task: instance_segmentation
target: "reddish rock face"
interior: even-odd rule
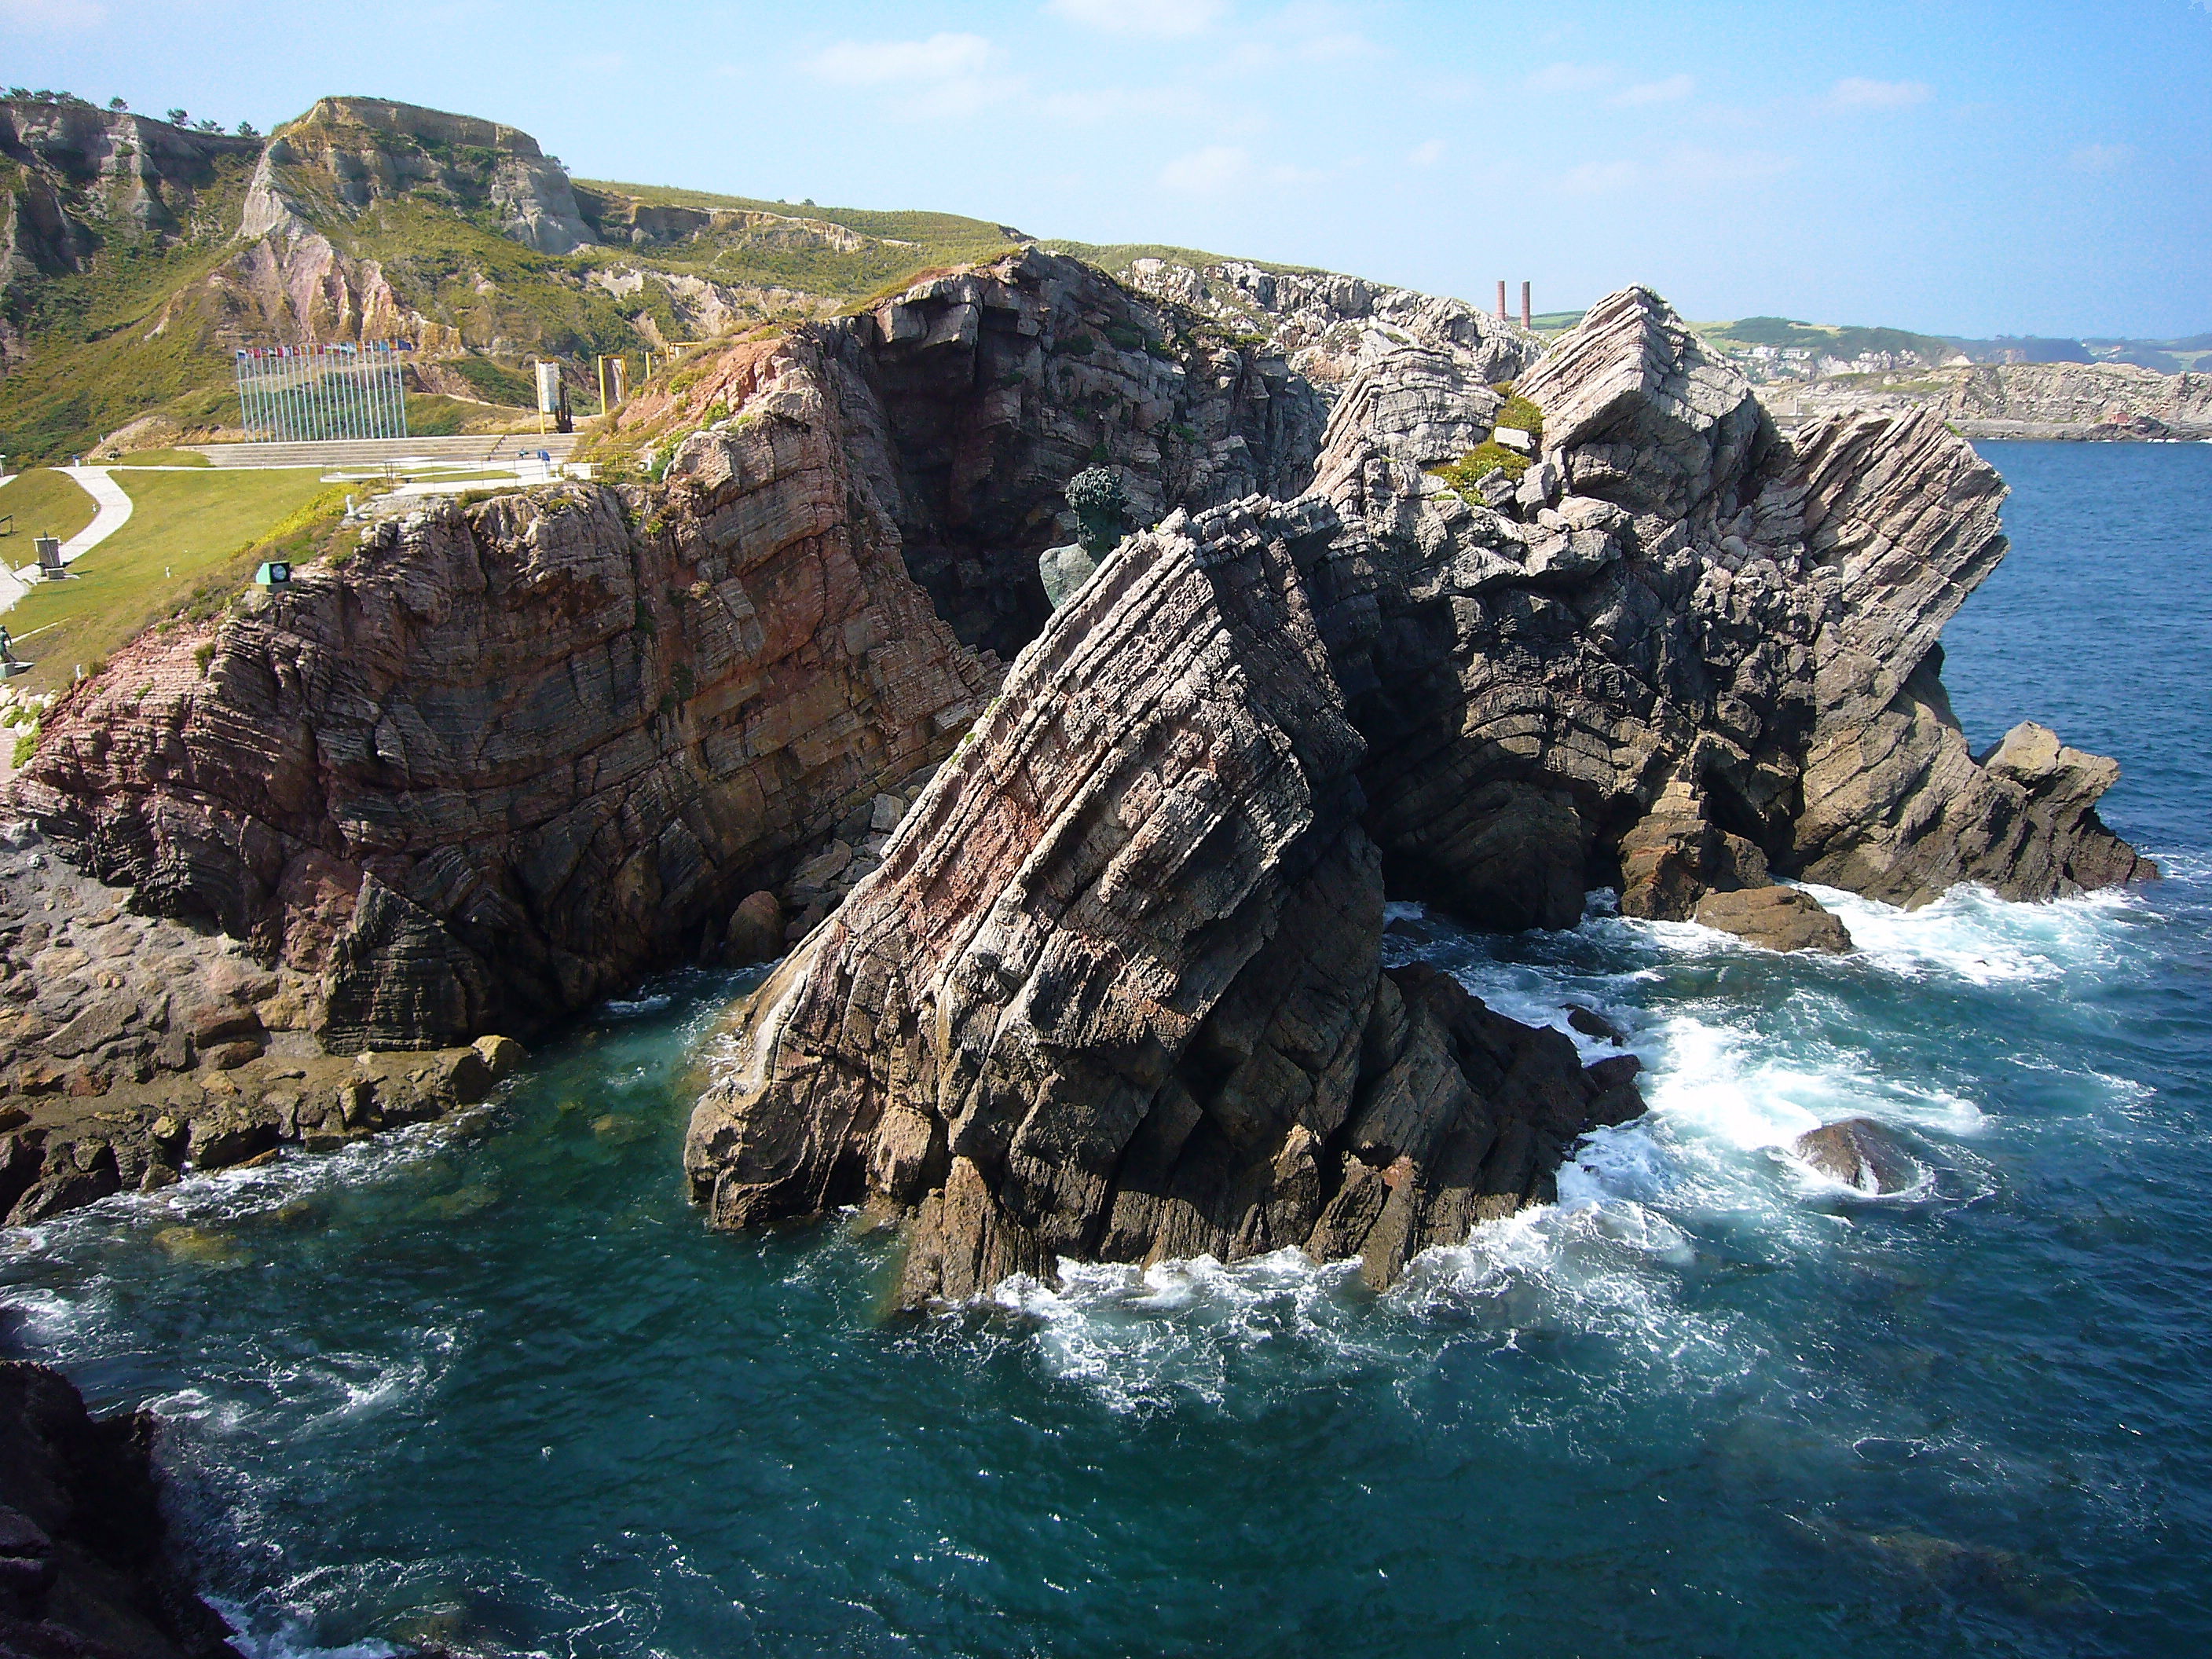
[[[1381,969],[1382,866],[1360,822],[1364,744],[1347,716],[1296,564],[1337,527],[1330,517],[1255,501],[1167,523],[1127,543],[1020,659],[997,704],[914,806],[877,872],[761,987],[746,1011],[737,1073],[702,1100],[686,1146],[695,1191],[720,1226],[747,1226],[876,1198],[913,1215],[902,1297],[912,1303],[975,1295],[1016,1271],[1049,1275],[1060,1256],[1129,1260],[1210,1253],[1228,1259],[1297,1245],[1326,1258],[1358,1255],[1379,1287],[1416,1251],[1540,1197],[1575,1135],[1639,1112],[1632,1059],[1586,1073],[1569,1038],[1497,1018],[1443,975]]]
[[[999,678],[994,663],[959,646],[904,571],[898,532],[848,457],[837,379],[804,340],[757,365],[744,421],[691,441],[668,486],[653,490],[562,485],[464,510],[449,505],[379,526],[343,562],[304,568],[286,592],[254,598],[213,628],[146,635],[57,711],[18,790],[21,802],[105,878],[134,885],[142,907],[207,916],[293,967],[324,976],[323,1039],[333,1050],[448,1043],[490,1028],[529,1031],[630,981],[647,966],[713,948],[736,901],[879,788],[947,753]]]
[[[15,797],[51,836],[157,912],[206,916],[323,984],[313,1023],[334,1048],[449,1043],[490,1028],[530,1032],[666,961],[720,952],[738,898],[780,883],[852,812],[946,755],[999,681],[997,658],[1032,638],[1048,612],[1034,556],[1055,538],[1066,479],[1103,452],[1125,470],[1139,521],[1262,489],[1292,495],[1310,475],[1323,424],[1320,395],[1275,359],[1155,306],[1079,263],[1035,252],[929,281],[860,316],[725,349],[685,391],[638,399],[638,419],[686,424],[720,407],[736,413],[684,439],[653,489],[554,486],[464,510],[447,506],[381,524],[342,562],[304,568],[284,593],[252,596],[213,628],[146,635],[54,712]],[[1525,350],[1456,319],[1442,348],[1493,366]]]
[[[2149,872],[2094,814],[2114,769],[2028,726],[1977,761],[1942,699],[1938,632],[2002,554],[1996,476],[1929,416],[1851,416],[1784,439],[1655,295],[1612,295],[1519,383],[1546,415],[1542,452],[1517,485],[1463,495],[1426,471],[1481,437],[1500,401],[1456,335],[1360,356],[1312,453],[1299,421],[1229,433],[1187,472],[1156,433],[1155,353],[1115,331],[1164,318],[1069,263],[1029,253],[930,283],[861,319],[726,357],[714,384],[739,413],[682,440],[653,490],[562,486],[401,520],[213,630],[149,636],[52,714],[19,797],[52,832],[153,908],[211,915],[316,987],[307,1024],[335,1048],[447,1043],[495,1025],[526,1031],[671,958],[720,949],[738,898],[790,875],[802,933],[858,882],[744,1011],[742,1066],[700,1103],[686,1156],[695,1189],[720,1224],[744,1225],[873,1198],[908,1218],[909,1297],[958,1297],[1066,1255],[1243,1255],[1285,1244],[1360,1258],[1380,1284],[1414,1250],[1539,1196],[1574,1135],[1639,1108],[1618,1060],[1585,1072],[1565,1038],[1502,1021],[1438,977],[1378,967],[1383,884],[1487,927],[1571,927],[1590,887],[1619,881],[1632,914],[1690,915],[1705,897],[1796,873],[1908,903],[1966,878],[2033,899]],[[1034,638],[1028,597],[1066,477],[1102,445],[1168,513],[1107,558]],[[1212,346],[1176,360],[1224,371],[1165,412],[1254,411]],[[961,638],[1027,642],[997,702],[998,663]],[[1285,491],[1302,496],[1206,502],[1243,478]],[[909,809],[902,781],[951,755]]]

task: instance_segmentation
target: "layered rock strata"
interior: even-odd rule
[[[1378,969],[1383,884],[1486,927],[1571,927],[1592,886],[1620,882],[1630,914],[1700,919],[1788,947],[1848,948],[1848,934],[1775,871],[1917,903],[1960,879],[2038,899],[2150,872],[2094,813],[2111,769],[2026,726],[1978,762],[1940,699],[1939,629],[2002,555],[1996,476],[1929,416],[1832,421],[1789,441],[1656,295],[1632,289],[1604,301],[1516,387],[1544,411],[1543,452],[1517,485],[1467,498],[1427,471],[1482,436],[1499,400],[1444,352],[1410,346],[1361,368],[1336,402],[1311,493],[1288,505],[1255,497],[1125,540],[1017,661],[1000,702],[917,803],[874,872],[758,992],[739,1021],[735,1067],[696,1110],[685,1160],[715,1223],[739,1227],[872,1199],[906,1218],[908,1301],[963,1296],[1066,1256],[1136,1261],[1205,1250],[1231,1257],[1296,1243],[1321,1257],[1357,1255],[1381,1284],[1415,1250],[1531,1199],[1576,1133],[1639,1108],[1626,1079],[1577,1066],[1568,1039],[1499,1021],[1440,978]]]
[[[842,442],[840,380],[802,343],[757,362],[744,420],[693,441],[660,491],[558,486],[464,510],[448,504],[376,526],[345,561],[304,568],[283,593],[257,596],[213,628],[147,635],[52,711],[16,795],[47,830],[103,878],[132,884],[139,908],[207,919],[313,981],[307,1024],[331,1051],[454,1044],[489,1029],[528,1034],[667,962],[714,955],[738,899],[776,880],[854,808],[949,750],[997,678],[995,665],[958,647],[903,569],[897,531]]]
[[[1927,409],[1974,438],[2108,440],[2212,438],[2212,374],[2198,371],[2169,374],[2124,363],[2026,363],[1948,368],[1914,376],[1904,384],[1869,386],[1863,375],[1840,380],[1773,383],[1760,388],[1760,397],[1778,420],[1794,425],[1826,416],[1869,408],[1888,411]]]
[[[310,1026],[317,986],[294,968],[262,966],[237,943],[211,930],[130,913],[130,891],[107,887],[61,863],[25,826],[13,825],[0,848],[0,1222],[29,1225],[121,1192],[156,1190],[184,1175],[268,1160],[287,1145],[330,1150],[388,1127],[439,1119],[478,1101],[520,1060],[519,1044],[488,1036],[471,1046],[337,1058],[325,1054]]]
[[[875,1198],[912,1213],[904,1300],[973,1296],[1012,1273],[1050,1273],[1058,1257],[1239,1256],[1297,1244],[1328,1258],[1359,1255],[1373,1283],[1386,1284],[1413,1252],[1539,1196],[1575,1135],[1640,1111],[1629,1059],[1585,1072],[1569,1039],[1499,1019],[1443,975],[1378,967],[1384,896],[1380,857],[1361,826],[1363,740],[1347,716],[1291,550],[1335,527],[1327,513],[1255,514],[1264,502],[1181,515],[1127,544],[1029,650],[971,739],[926,790],[876,872],[754,995],[737,1074],[701,1103],[686,1147],[696,1191],[720,1225],[744,1226]]]
[[[1025,910],[1021,949],[1097,952],[1103,1024],[1018,996],[972,1031],[939,1031],[895,1072],[818,1010],[796,1053],[845,1054],[868,1080],[815,1095],[770,1035],[755,1073],[763,1094],[695,1139],[694,1180],[727,1221],[765,1218],[872,1193],[917,1217],[916,1284],[960,1286],[1007,1261],[1293,1242],[1366,1254],[1379,1235],[1323,1230],[1334,1196],[1407,1156],[1408,1203],[1469,1214],[1439,1164],[1473,1098],[1555,1155],[1578,1109],[1478,1079],[1464,1021],[1401,1139],[1349,1140],[1376,1073],[1243,1006],[1240,984],[1313,985],[1312,1033],[1366,1032],[1384,993],[1364,918],[1386,884],[1486,927],[1572,926],[1591,887],[1618,884],[1629,914],[1689,918],[1711,897],[1798,875],[1911,904],[1962,879],[2036,899],[2148,873],[2094,812],[2113,769],[2027,726],[1977,760],[1942,700],[1938,633],[2002,553],[1996,477],[1930,416],[1839,416],[1786,439],[1654,295],[1615,295],[1517,382],[1544,412],[1543,449],[1517,483],[1495,473],[1465,495],[1431,471],[1489,435],[1501,401],[1466,342],[1372,339],[1333,399],[1284,369],[1286,403],[1255,357],[1079,265],[1034,252],[929,282],[857,319],[725,351],[689,386],[708,423],[674,443],[654,488],[566,485],[400,518],[207,629],[148,635],[52,711],[17,795],[46,830],[143,910],[211,921],[300,980],[307,1031],[323,1052],[454,1045],[491,1028],[527,1034],[668,961],[714,957],[831,917],[779,986],[908,977],[891,1001],[818,994],[864,1031],[912,1016],[1032,861],[1072,906],[1141,830],[1168,839],[1115,878],[1116,910]],[[1035,555],[1058,534],[1060,491],[1103,445],[1138,503],[1174,507],[1046,614]],[[1039,792],[1147,768],[1137,800],[1240,778],[1216,829],[1182,848],[1172,820],[1049,827]],[[1282,1121],[1241,1103],[1243,1032],[1314,1080],[1309,1194]],[[1124,1231],[1112,1218],[1139,1123],[1198,1115]],[[1000,671],[960,635],[1027,640],[1030,614],[1046,630],[960,763],[912,793],[988,703]],[[1249,468],[1177,471],[1176,414],[1237,426]],[[1538,1158],[1477,1174],[1485,1198],[1536,1191]],[[1120,753],[1156,698],[1173,762]],[[970,1102],[960,1077],[1004,1055],[1018,1081]],[[939,836],[937,887],[907,891],[908,866]],[[1097,1091],[1120,1102],[1104,1128],[1073,1128]],[[1083,641],[1093,629],[1121,641],[1111,670]],[[971,1124],[976,1155],[928,1147]],[[786,1165],[791,1142],[842,1150]],[[1263,1181],[1251,1156],[1292,1158]]]

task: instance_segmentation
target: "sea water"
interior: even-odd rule
[[[1647,1062],[1648,1118],[1589,1138],[1560,1181],[1561,1200],[1427,1255],[1388,1297],[1298,1257],[1071,1270],[1057,1289],[1019,1282],[957,1316],[884,1322],[887,1244],[842,1225],[740,1238],[708,1233],[678,1178],[691,1053],[744,977],[680,974],[599,1011],[478,1121],[114,1200],[9,1241],[0,1263],[6,1349],[64,1366],[100,1408],[148,1405],[162,1416],[176,1523],[251,1653],[646,1655],[2177,1654],[2212,1650],[2212,1382],[2205,1358],[2212,1267],[2212,726],[2204,696],[2212,650],[2212,447],[1990,445],[2012,483],[2013,555],[1948,632],[1949,685],[1978,746],[2028,716],[2124,763],[2106,816],[2168,867],[2158,886],[2037,907],[1964,890],[1913,915],[1826,892],[1864,948],[1850,958],[1778,957],[1697,928],[1622,921],[1601,901],[1573,932],[1479,938],[1412,906],[1393,909],[1390,954],[1443,963],[1505,1012],[1558,1024],[1575,1004],[1602,1011]],[[1849,1115],[1889,1125],[1924,1171],[1911,1191],[1874,1199],[1818,1175],[1788,1150],[1803,1129]]]

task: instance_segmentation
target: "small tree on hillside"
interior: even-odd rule
[[[173,125],[181,127],[187,125],[190,118],[187,111],[182,108],[171,108],[166,113],[166,119]]]
[[[127,112],[129,108],[127,101],[119,96],[111,98],[107,106],[110,111],[117,112]]]

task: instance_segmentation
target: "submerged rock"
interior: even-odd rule
[[[1792,1145],[1796,1154],[1820,1172],[1868,1194],[1887,1194],[1909,1189],[1923,1179],[1923,1171],[1891,1131],[1872,1120],[1856,1117],[1829,1124],[1801,1135]]]

